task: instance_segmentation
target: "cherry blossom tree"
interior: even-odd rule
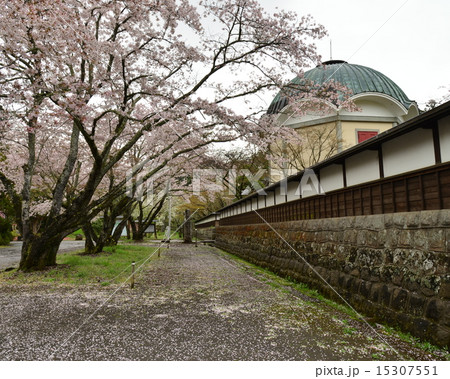
[[[234,111],[236,104],[243,104],[265,91],[283,87],[286,78],[302,74],[303,68],[319,61],[313,41],[325,34],[324,28],[316,24],[310,16],[300,17],[291,12],[266,13],[254,0],[207,0],[194,7],[188,0],[122,0],[0,0],[1,9],[0,18],[0,129],[10,136],[1,141],[8,147],[9,163],[0,165],[1,188],[20,200],[20,208],[23,245],[20,270],[32,270],[55,264],[58,247],[64,237],[84,225],[126,192],[126,176],[109,186],[105,185],[106,177],[111,170],[123,167],[129,153],[138,142],[147,146],[145,178],[151,178],[174,159],[185,157],[210,144],[242,138],[257,145],[267,145],[274,137],[289,140],[293,134],[288,128],[278,128],[275,135],[269,132],[274,126],[269,118],[260,119],[260,108],[245,113]],[[54,168],[52,179],[39,176],[47,162]],[[39,213],[39,224],[32,223]]]

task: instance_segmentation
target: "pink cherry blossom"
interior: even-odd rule
[[[248,104],[269,91],[277,91],[307,67],[320,61],[313,41],[326,35],[325,29],[308,15],[301,17],[292,12],[279,11],[269,15],[255,0],[205,0],[194,6],[187,0],[133,0],[121,1],[91,0],[41,1],[0,0],[0,137],[0,180],[3,190],[19,198],[24,249],[21,269],[32,269],[32,262],[45,262],[39,265],[53,264],[58,244],[63,237],[94,217],[126,192],[127,172],[142,161],[151,169],[141,168],[146,179],[183,172],[193,165],[209,145],[239,139],[264,149],[276,138],[288,140],[298,137],[291,128],[278,127],[275,134],[273,117],[263,117],[265,104],[237,112],[235,104]],[[339,104],[346,101],[338,96],[331,83],[327,88],[311,88],[308,94],[291,94],[295,104],[304,104],[299,99],[319,94],[322,103]],[[295,111],[304,112],[305,108],[299,105]]]

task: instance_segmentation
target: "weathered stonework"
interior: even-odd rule
[[[215,228],[213,227],[210,227],[206,228],[199,228],[194,232],[196,233],[195,236],[200,240],[213,240],[215,237]]]
[[[365,216],[287,222],[272,224],[277,234],[266,224],[230,226],[220,226],[215,229],[216,246],[280,274],[313,286],[331,298],[339,300],[337,296],[325,282],[329,283],[358,310],[381,321],[396,325],[412,334],[441,346],[450,346],[450,210],[441,210]]]

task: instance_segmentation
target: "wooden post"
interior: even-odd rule
[[[131,289],[135,288],[134,287],[135,281],[135,263],[133,260],[132,265],[132,274],[130,284]]]
[[[195,247],[198,247],[198,231],[196,227],[195,232]]]
[[[191,212],[188,208],[186,211],[185,209],[185,216],[184,233],[184,243],[192,243],[192,221],[190,220]]]

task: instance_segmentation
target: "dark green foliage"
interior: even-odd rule
[[[0,210],[7,216],[4,218],[0,217],[0,245],[8,245],[12,238],[12,220],[14,212],[12,205],[8,198],[4,195],[0,194]]]
[[[102,218],[100,218],[96,220],[91,222],[91,225],[96,234],[99,235],[102,231],[104,222]]]

